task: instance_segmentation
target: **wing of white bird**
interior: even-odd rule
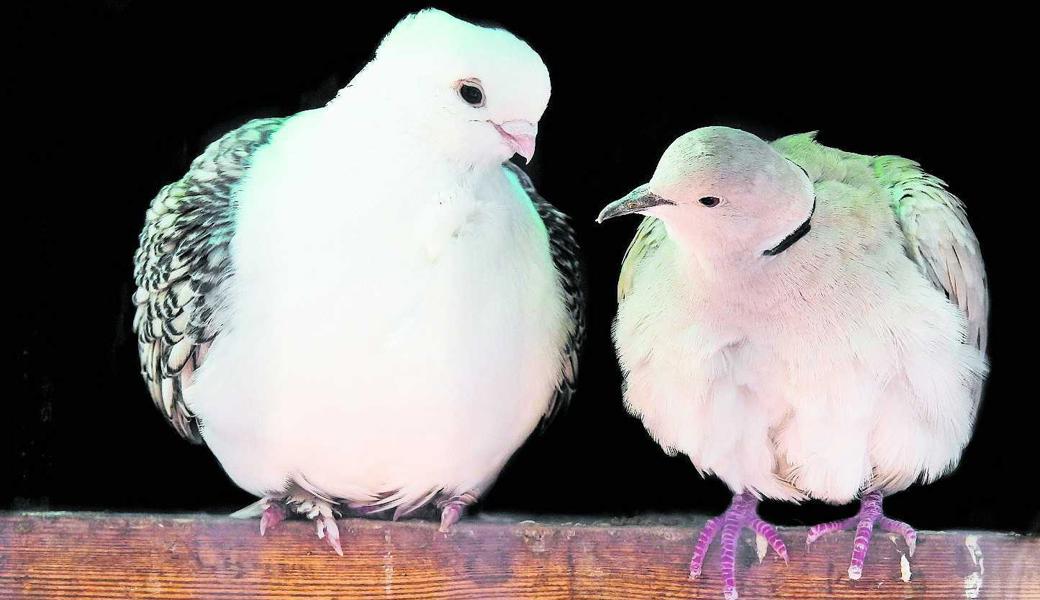
[[[154,402],[181,435],[196,442],[201,442],[196,420],[184,403],[182,391],[194,372],[202,363],[207,345],[220,333],[222,301],[233,272],[229,250],[234,227],[234,193],[256,149],[265,144],[287,119],[272,118],[253,120],[209,145],[180,180],[164,187],[153,200],[147,213],[134,261],[136,290],[132,298],[136,308],[133,328],[137,335],[143,375]]]
[[[566,342],[561,350],[562,376],[557,386],[556,394],[543,419],[543,426],[548,423],[559,410],[568,403],[574,391],[578,372],[578,358],[585,335],[585,295],[583,275],[581,269],[579,250],[574,231],[566,216],[538,194],[532,182],[525,172],[512,162],[505,162],[504,167],[516,176],[522,188],[526,192],[546,227],[553,263],[559,275],[564,302],[572,323]]]

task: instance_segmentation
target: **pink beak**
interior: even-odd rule
[[[537,125],[525,120],[512,120],[499,124],[494,122],[490,122],[502,137],[509,148],[524,158],[526,163],[530,162],[535,152]]]

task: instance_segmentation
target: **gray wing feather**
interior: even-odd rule
[[[906,252],[928,279],[965,313],[968,324],[968,341],[984,352],[987,346],[989,301],[986,273],[978,241],[968,221],[962,202],[947,190],[943,181],[922,171],[914,161],[894,156],[882,156],[874,160],[875,171],[884,185],[890,190],[893,210],[905,237]]]
[[[286,119],[273,118],[253,120],[209,145],[201,156],[195,159],[184,177],[162,189],[150,204],[134,260],[135,290],[133,301],[136,307],[133,329],[137,335],[142,374],[154,402],[181,435],[194,441],[201,441],[196,420],[184,402],[183,389],[202,362],[208,345],[221,332],[220,314],[227,286],[234,272],[228,247],[234,231],[234,191],[242,178],[256,149],[266,144]]]
[[[988,334],[989,295],[985,269],[978,241],[968,221],[962,202],[947,190],[943,181],[924,172],[916,162],[896,156],[883,156],[873,159],[873,167],[880,181],[888,188],[896,218],[904,234],[906,253],[917,265],[924,276],[962,310],[967,320],[967,341],[985,354]],[[983,392],[981,381],[973,390],[974,398],[973,415],[978,408]]]
[[[503,165],[517,177],[523,189],[528,195],[547,230],[552,259],[559,277],[566,309],[572,321],[569,335],[561,351],[562,376],[553,400],[543,419],[543,426],[553,418],[560,408],[568,403],[574,392],[578,373],[579,353],[585,337],[586,318],[585,311],[585,284],[581,266],[580,251],[574,232],[567,216],[539,195],[527,174],[513,163],[507,162]]]

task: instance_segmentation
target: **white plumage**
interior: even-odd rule
[[[502,162],[515,152],[532,153],[536,126],[549,98],[549,76],[537,53],[506,31],[472,26],[437,10],[406,17],[385,39],[372,62],[327,107],[280,120],[255,121],[214,144],[181,182],[168,187],[153,204],[138,256],[138,295],[143,367],[154,396],[182,431],[189,432],[193,416],[203,439],[239,487],[271,499],[302,490],[312,503],[330,499],[370,509],[395,508],[402,514],[431,500],[480,495],[551,407],[558,392],[569,393],[583,321],[573,235],[561,216],[536,195],[522,171]],[[171,288],[168,264],[178,255],[217,257],[218,269],[186,268],[185,275],[213,283],[180,289],[185,297],[173,302],[205,324],[183,338],[193,353],[186,369],[179,369],[168,348],[182,345],[149,332],[173,320],[160,309]],[[175,234],[176,220],[209,210],[227,222],[214,241],[186,243],[195,228]],[[173,203],[172,225],[155,208]],[[161,241],[167,239],[202,250],[192,252]],[[224,182],[226,189],[207,189],[209,181]]]
[[[666,151],[650,183],[603,211],[601,219],[634,211],[647,214],[626,257],[619,286],[619,306],[614,335],[625,378],[625,403],[667,451],[685,453],[700,472],[718,475],[733,491],[792,501],[813,498],[841,504],[869,492],[894,493],[918,480],[931,481],[954,467],[969,439],[987,368],[985,354],[987,295],[982,259],[960,202],[913,162],[895,157],[867,157],[823,147],[809,135],[793,136],[768,144],[745,132],[715,126],[685,134]]]

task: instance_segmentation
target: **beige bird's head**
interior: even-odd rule
[[[451,158],[470,163],[489,162],[500,163],[517,153],[529,162],[534,154],[538,123],[549,101],[551,89],[548,71],[540,57],[528,44],[504,29],[477,26],[435,9],[427,9],[406,17],[391,30],[380,44],[373,59],[345,90],[362,91],[376,102],[374,108],[396,120],[397,126],[405,128],[419,140],[430,140]]]
[[[808,232],[815,207],[815,195],[812,182],[801,167],[784,157],[763,140],[743,130],[714,126],[694,130],[678,138],[665,151],[650,181],[604,208],[597,221],[631,213],[647,214],[661,220],[672,238],[699,256],[711,260],[739,260],[779,254]]]

